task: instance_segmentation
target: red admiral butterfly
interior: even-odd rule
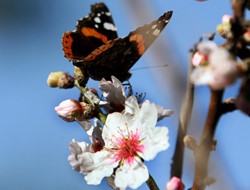
[[[85,77],[90,77],[95,80],[100,80],[103,78],[109,80],[112,75],[117,77],[120,81],[124,81],[130,78],[131,74],[129,72],[130,69],[159,35],[164,28],[168,23],[172,15],[172,10],[164,14],[156,20],[150,23],[138,28],[134,31],[130,32],[125,38],[118,38],[115,25],[110,12],[104,3],[97,3],[92,5],[90,14],[84,18],[80,19],[77,24],[75,31],[70,31],[63,34],[62,41],[64,53],[66,58],[73,61],[73,64],[81,69],[84,73]]]

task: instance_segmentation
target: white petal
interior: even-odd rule
[[[154,127],[156,125],[157,119],[157,110],[155,104],[152,103],[147,100],[142,104],[139,115],[137,116],[136,116],[138,120],[140,120],[140,127],[143,131],[145,129],[143,128]]]
[[[90,147],[89,144],[88,144],[84,142],[79,143],[73,139],[71,143],[70,142],[69,146],[71,153],[68,158],[68,160],[70,164],[74,170],[79,172],[80,171],[81,159],[79,158],[79,154],[80,155],[85,151],[90,151]]]
[[[86,89],[86,94],[85,92],[86,97],[92,101],[97,104],[100,102],[100,98],[95,94],[87,88]]]
[[[115,185],[120,188],[125,188],[129,187],[133,189],[136,189],[145,182],[146,182],[149,177],[149,175],[147,167],[138,159],[137,162],[132,162],[134,163],[133,165],[125,164],[117,169],[115,175]]]
[[[82,121],[76,119],[76,120],[83,128],[87,133],[89,135],[91,135],[94,127],[90,122],[86,120],[82,120]]]
[[[170,109],[165,109],[161,106],[160,105],[156,105],[158,116],[157,117],[158,119],[157,120],[159,121],[166,117],[171,116],[173,115],[173,111]]]
[[[208,55],[213,51],[217,49],[218,47],[215,42],[211,41],[203,41],[199,43],[198,42],[197,49],[204,54]]]
[[[94,120],[94,126],[95,126],[90,137],[91,137],[91,142],[95,142],[97,139],[102,143],[100,144],[104,145],[104,142],[102,137],[102,133],[103,127],[100,122],[99,120],[95,119]]]
[[[81,167],[81,173],[86,174],[85,179],[88,184],[91,184],[96,185],[101,183],[101,181],[104,177],[111,176],[115,167],[119,164],[112,159],[111,160],[109,152],[105,151],[101,151],[94,153],[82,154],[83,157],[82,158],[83,161]]]
[[[164,127],[153,127],[155,128],[150,128],[146,131],[143,131],[142,136],[144,148],[143,152],[139,153],[138,154],[145,160],[150,160],[154,159],[157,154],[161,151],[166,150],[169,146],[168,128]]]
[[[106,100],[111,104],[116,105],[123,105],[125,102],[126,97],[125,96],[125,92],[123,88],[122,83],[116,78],[112,76],[112,83],[111,81],[107,81],[104,79],[103,78],[100,82],[100,88],[103,92],[103,95]]]
[[[136,114],[139,110],[139,106],[137,100],[135,96],[131,96],[128,98],[127,99],[125,103],[125,113],[128,113],[132,115]]]
[[[96,185],[101,183],[101,181],[104,177],[111,176],[113,173],[114,168],[116,168],[119,163],[114,161],[111,157],[113,156],[108,152],[103,150],[98,152],[92,152],[91,145],[88,144],[84,142],[76,142],[74,139],[70,144],[71,155],[68,158],[69,162],[73,168],[75,170],[85,175],[85,179],[88,184],[92,184]]]
[[[198,85],[205,85],[209,83],[213,78],[213,76],[211,72],[207,69],[199,67],[196,67],[191,74],[190,78],[193,84]]]
[[[107,182],[110,187],[114,190],[125,190],[125,188],[118,188],[115,184],[114,182],[115,178],[113,174],[112,176],[108,177],[106,177]]]

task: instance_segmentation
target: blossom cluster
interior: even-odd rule
[[[108,81],[104,79],[100,81],[100,87],[104,101],[92,90],[87,89],[85,93],[85,98],[89,102],[80,102],[76,100],[66,100],[55,107],[56,113],[67,122],[78,121],[89,136],[90,142],[80,142],[73,139],[69,146],[71,154],[67,159],[74,170],[84,175],[87,184],[96,185],[100,184],[103,178],[106,178],[109,185],[114,189],[125,189],[128,187],[135,189],[149,179],[149,172],[144,162],[154,159],[157,154],[169,147],[168,127],[156,127],[157,121],[173,114],[172,110],[166,109],[147,100],[143,102],[139,102],[137,97],[131,95],[127,97],[122,84],[117,78],[111,77],[113,81]],[[101,121],[98,117],[98,111],[95,106],[102,109],[105,116],[106,115],[105,119]],[[94,122],[92,125],[88,119],[94,118]]]
[[[218,45],[213,41],[201,41],[196,44],[196,48],[192,58],[192,63],[194,68],[191,74],[190,79],[194,85],[207,85],[213,90],[223,90],[229,86],[235,83],[238,79],[242,79],[242,85],[237,98],[236,97],[235,103],[236,107],[248,115],[250,115],[250,98],[249,93],[250,89],[249,85],[250,77],[249,79],[250,64],[248,54],[243,52],[248,52],[247,46],[250,42],[250,30],[247,26],[246,28],[242,28],[243,32],[239,42],[237,42],[237,46],[233,48],[233,47],[226,44],[222,45]],[[223,38],[228,39],[230,43],[234,37],[234,32],[232,27],[233,17],[229,15],[224,15],[222,18],[222,23],[217,26],[217,31]]]

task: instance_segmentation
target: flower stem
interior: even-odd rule
[[[191,73],[193,69],[192,60],[193,54],[194,53],[190,52],[189,64],[189,68],[187,78],[187,86],[184,98],[179,117],[179,124],[177,138],[176,142],[175,151],[172,159],[173,161],[172,165],[171,166],[171,177],[177,176],[175,177],[181,178],[182,174],[183,162],[184,152],[184,148],[185,148],[183,140],[187,132],[188,126],[192,111],[194,95],[194,85],[191,83],[190,78],[190,73]]]
[[[160,190],[152,176],[149,174],[149,178],[146,182],[148,187],[149,187],[150,190]]]
[[[208,176],[208,165],[210,153],[213,147],[214,143],[214,136],[216,129],[217,124],[222,113],[221,111],[222,107],[222,104],[223,90],[217,91],[211,90],[210,103],[210,104],[206,121],[202,134],[200,141],[200,143],[194,153],[195,157],[195,173],[193,185],[192,190],[204,190],[207,184],[205,182]]]
[[[80,86],[78,82],[76,81],[75,80],[75,85],[81,92],[84,97],[84,98],[87,102],[93,106],[94,106],[97,111],[96,117],[104,124],[105,124],[106,120],[106,116],[99,107],[98,105],[93,102],[85,95],[86,91],[86,89],[84,87]]]

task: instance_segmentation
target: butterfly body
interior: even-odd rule
[[[116,29],[111,15],[106,6],[102,3],[99,3],[92,6],[92,10],[88,17],[84,18],[78,22],[76,31],[66,32],[63,36],[63,48],[66,58],[73,61],[73,64],[81,69],[86,75],[95,80],[100,80],[103,78],[109,80],[112,75],[117,77],[121,82],[129,79],[131,75],[129,71],[132,67],[144,53],[153,42],[159,35],[171,18],[172,10],[166,13],[156,20],[150,23],[138,28],[134,31],[130,32],[125,38],[117,38]]]

